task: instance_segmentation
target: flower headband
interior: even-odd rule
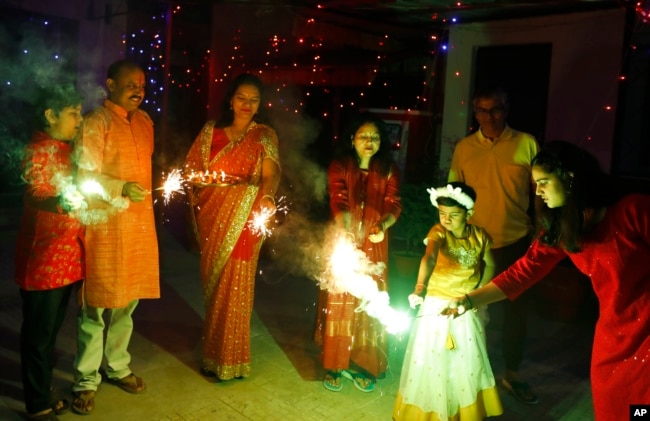
[[[454,200],[464,207],[469,210],[474,208],[474,202],[470,196],[463,192],[460,187],[453,188],[451,184],[449,184],[445,187],[433,188],[426,189],[430,194],[430,198],[433,206],[438,207],[437,199],[441,197],[447,197]]]

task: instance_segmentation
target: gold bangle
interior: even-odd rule
[[[262,196],[262,199],[267,198],[269,198],[273,203],[274,205],[275,203],[275,198],[272,196],[268,194],[266,194]]]

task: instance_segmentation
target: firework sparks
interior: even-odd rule
[[[397,334],[405,331],[410,325],[410,319],[406,313],[399,312],[391,307],[389,303],[389,294],[385,291],[380,291],[372,275],[378,275],[383,272],[385,264],[370,262],[364,252],[356,247],[352,239],[347,236],[340,236],[336,238],[325,274],[325,279],[321,279],[321,284],[327,289],[335,293],[348,292],[362,301],[356,311],[364,311],[370,316],[376,319],[386,327],[388,333]]]
[[[275,211],[263,206],[262,211],[256,211],[252,212],[252,219],[248,222],[248,226],[254,234],[267,237],[272,234],[272,229],[268,225],[269,222],[274,215],[278,213],[286,214],[288,211],[288,207],[286,203],[284,203],[284,195],[277,200]]]
[[[254,233],[258,235],[267,237],[271,235],[272,231],[267,225],[271,217],[276,213],[268,208],[263,207],[261,211],[257,212],[252,212],[252,219],[248,223],[250,230]]]
[[[184,187],[184,181],[182,173],[180,169],[174,169],[168,173],[162,187],[155,190],[163,190],[163,196],[164,204],[167,205],[174,193],[185,194],[183,187]]]
[[[82,193],[88,196],[97,196],[103,200],[106,200],[107,195],[104,189],[98,181],[90,179],[84,182],[80,187]]]

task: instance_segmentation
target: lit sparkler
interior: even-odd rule
[[[361,300],[361,304],[355,311],[364,311],[370,316],[375,318],[386,327],[387,333],[396,334],[405,331],[410,325],[410,319],[406,313],[399,312],[391,307],[389,303],[389,294],[385,291],[380,291],[373,277],[382,273],[385,266],[382,262],[376,263],[370,262],[364,252],[356,247],[352,239],[347,236],[340,236],[336,238],[332,253],[328,262],[324,277],[321,281],[324,287],[334,293],[347,292]]]
[[[288,211],[288,207],[284,202],[284,196],[281,196],[277,201],[275,210],[264,207],[259,211],[252,212],[252,218],[248,223],[249,229],[255,234],[266,237],[270,236],[272,233],[272,229],[268,225],[269,222],[274,215],[279,212],[286,215]]]
[[[98,181],[90,179],[85,181],[80,187],[82,193],[88,196],[98,196],[102,199],[106,201],[107,195],[104,189]]]
[[[252,212],[252,219],[248,222],[248,226],[252,232],[260,236],[264,236],[266,237],[271,235],[272,231],[267,225],[271,218],[276,212],[264,206],[259,212]]]
[[[162,190],[163,194],[164,204],[167,205],[174,193],[185,194],[183,187],[184,187],[184,181],[182,173],[180,169],[172,169],[167,175],[162,187],[155,190]]]

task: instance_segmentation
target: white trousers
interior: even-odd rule
[[[73,391],[96,390],[102,379],[99,371],[104,355],[106,359],[106,375],[112,379],[121,379],[132,373],[129,367],[131,357],[128,351],[128,347],[133,331],[133,322],[132,315],[139,301],[134,299],[126,307],[109,309],[86,306],[80,309],[77,319],[78,325],[77,341],[78,345],[77,354],[73,364],[74,382]],[[106,328],[106,339],[104,344],[104,332]],[[107,323],[105,322],[104,315],[106,315]]]

